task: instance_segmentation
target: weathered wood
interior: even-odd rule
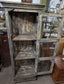
[[[52,13],[43,13],[40,17],[44,16],[45,17],[50,17],[48,16],[53,17],[62,17],[60,18],[64,17],[60,14]]]
[[[55,46],[54,55],[54,58],[57,54],[58,46],[59,45],[59,41],[58,40]]]
[[[45,60],[51,60],[55,58],[53,57],[39,57],[39,59],[40,61]]]
[[[41,14],[41,12],[38,13],[38,19],[37,17],[38,21],[37,30],[37,39],[40,39],[41,28],[40,27],[40,18],[39,18]]]
[[[1,7],[8,8],[19,8],[28,9],[32,10],[30,9],[40,10],[38,11],[42,10],[45,6],[45,5],[36,4],[28,3],[17,3],[5,2],[0,2],[1,3]]]
[[[21,66],[16,75],[16,79],[17,77],[21,78],[24,78],[32,76],[36,76],[35,75],[34,67],[30,65],[31,66],[25,65],[23,66]]]
[[[37,57],[36,54],[36,52],[27,52],[29,53],[25,52],[22,52],[18,53],[18,54],[15,59],[15,60],[28,59],[32,59]]]
[[[59,46],[55,44],[59,42],[59,38],[41,38],[41,33],[42,33],[45,32],[49,32],[44,30],[45,31],[43,31],[41,32],[42,23],[42,17],[56,17],[61,18],[59,17],[63,18],[64,17],[58,14],[54,14],[52,13],[42,14],[41,12],[44,6],[45,5],[29,4],[17,3],[13,3],[1,2],[1,7],[4,8],[9,8],[6,11],[6,16],[8,31],[9,44],[10,48],[11,58],[12,63],[14,72],[15,72],[15,76],[14,80],[17,82],[21,82],[25,80],[26,82],[29,79],[30,80],[34,78],[36,77],[34,76],[40,75],[53,73],[52,72],[54,64],[54,60],[56,55],[57,46]],[[40,57],[40,45],[46,43],[48,43],[48,41],[50,45],[47,44],[47,47],[45,47],[45,51],[46,49],[50,49],[49,52],[51,49],[52,55],[44,57]],[[43,21],[43,23],[45,22],[47,23],[46,21]],[[58,34],[58,35],[62,33],[61,32],[59,33]],[[54,44],[51,44],[52,41]],[[57,33],[57,29],[55,33]],[[49,23],[51,22],[48,22],[48,24]],[[60,30],[60,27],[59,28]]]
[[[17,73],[15,77],[15,81],[20,81],[18,82],[22,81],[20,82],[24,81],[29,80],[32,78],[35,78],[36,74],[34,70],[34,67],[30,65],[29,67],[28,65],[24,66],[22,65]],[[34,79],[32,79],[32,80],[33,80]]]
[[[35,13],[39,13],[39,11],[35,10],[30,10],[30,12],[27,8],[26,10],[24,9],[15,9],[12,11],[17,12],[28,12],[29,14],[29,12],[33,13],[31,12]]]
[[[56,42],[60,40],[58,39],[53,39],[49,38],[51,39],[42,39],[38,41],[40,42]]]
[[[46,72],[39,72],[36,74],[40,75],[51,74],[53,72],[49,71],[44,71]]]
[[[9,15],[7,8],[5,11],[6,21],[7,27],[8,37],[9,43],[10,53],[12,66],[13,75],[12,73],[13,77],[15,75],[14,72],[15,74],[14,67],[14,63],[13,58],[13,54],[14,50],[13,52],[13,47],[11,39],[10,35],[11,37],[11,19]]]
[[[61,38],[62,31],[64,20],[64,16],[61,21],[61,23],[59,20],[59,25],[58,34],[58,38]]]
[[[25,35],[19,35],[15,37],[14,36],[13,41],[17,41],[26,40],[36,40],[36,36],[34,35],[27,35],[29,36]]]
[[[51,74],[53,71],[54,66],[55,60],[54,62],[55,58],[50,62],[52,62],[50,68]]]

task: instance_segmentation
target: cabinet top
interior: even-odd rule
[[[39,4],[27,3],[18,3],[6,2],[0,2],[0,7],[3,8],[14,8],[27,9],[32,9],[37,10],[41,10],[46,6],[43,4]]]

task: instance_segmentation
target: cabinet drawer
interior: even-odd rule
[[[64,72],[60,71],[59,75],[60,77],[64,77]]]
[[[57,80],[58,81],[64,81],[64,75],[63,77],[59,76]]]

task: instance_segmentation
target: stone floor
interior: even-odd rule
[[[12,71],[11,67],[7,68],[3,68],[1,72],[0,73],[0,84],[14,84],[12,80]],[[16,84],[54,84],[51,77],[49,76],[40,76],[42,77],[38,77],[38,80],[26,82],[18,83]]]

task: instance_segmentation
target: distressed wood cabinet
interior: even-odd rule
[[[52,78],[55,84],[60,84],[64,83],[64,61],[62,60],[62,56],[58,56],[57,58],[56,56],[54,69],[53,71]]]
[[[49,29],[44,26],[43,28],[44,23],[50,23],[50,24],[47,25],[51,26],[53,25],[47,20],[48,18],[46,17],[57,17],[57,18],[60,23],[62,22],[61,19],[62,21],[62,16],[57,14],[42,14],[43,7],[46,5],[31,4],[17,3],[19,4],[15,3],[11,3],[1,2],[1,7],[4,8],[5,8],[6,14],[6,18],[8,30],[8,35],[10,51],[12,65],[14,76],[14,80],[17,82],[27,81],[29,80],[36,79],[36,76],[39,75],[48,74],[52,73],[53,68],[54,64],[54,60],[56,55],[57,45],[58,47],[58,41],[60,37],[61,31],[62,26],[58,27],[57,31],[54,32],[52,27],[50,28]],[[56,33],[56,36],[53,35],[53,33]],[[46,33],[47,30],[47,35]]]

